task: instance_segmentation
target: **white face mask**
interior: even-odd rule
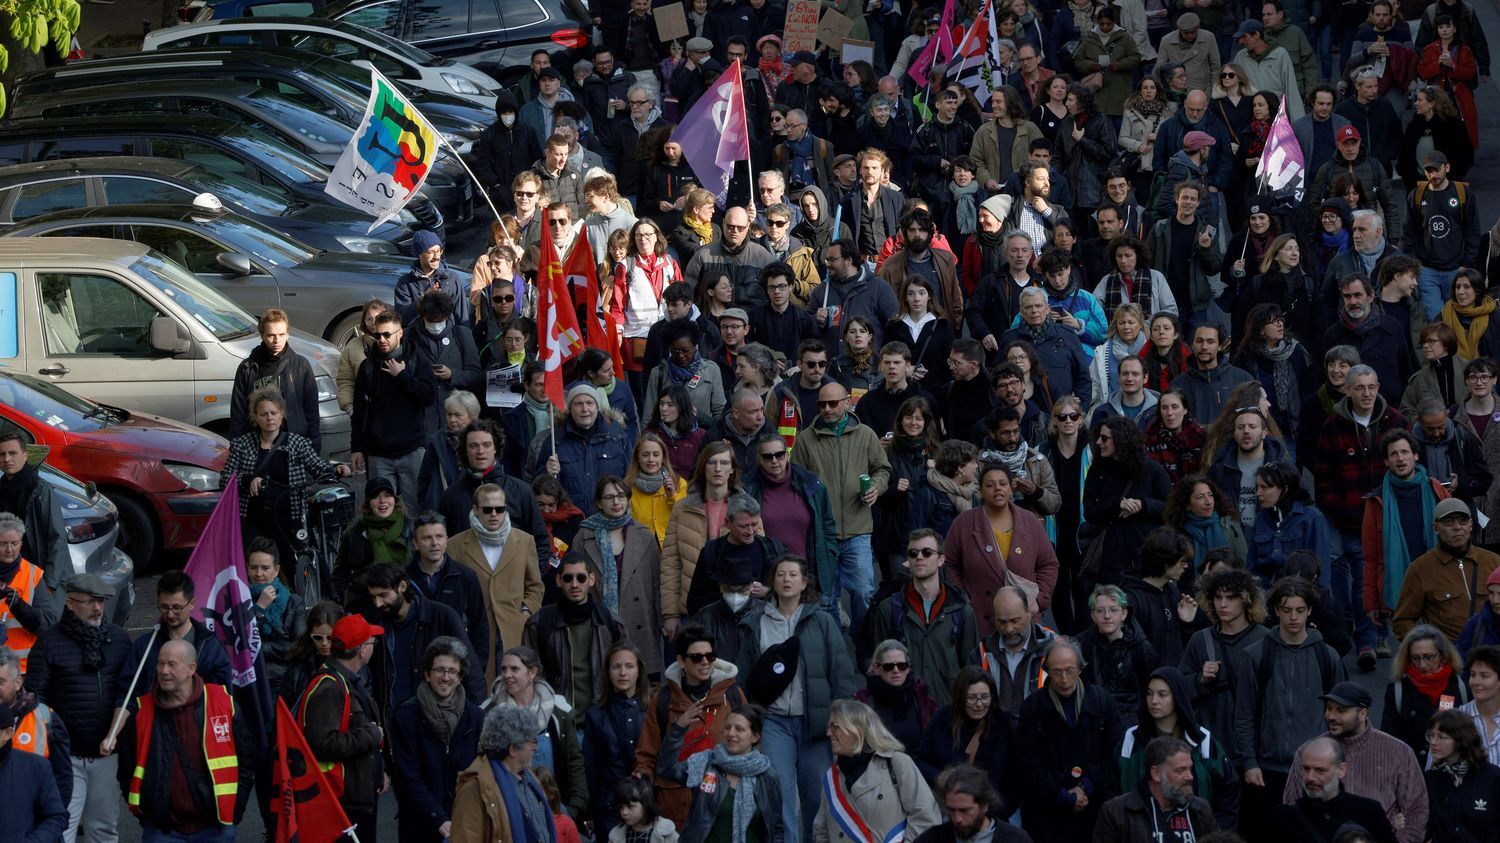
[[[507,128],[512,127],[516,120],[516,113],[508,112],[503,114],[499,117],[501,124]]]
[[[731,592],[725,592],[721,595],[723,600],[733,613],[737,613],[747,604],[750,597],[749,593]]]
[[[446,322],[437,323],[423,322],[424,326],[428,333],[435,336],[441,334],[447,326]]]

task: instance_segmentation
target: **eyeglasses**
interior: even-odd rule
[[[533,198],[539,195],[538,191],[525,191],[517,190],[513,192],[514,196],[524,198]]]
[[[805,127],[808,124],[804,123],[793,123],[789,121],[785,121],[785,127],[788,129],[796,129]]]
[[[514,302],[516,298],[513,293],[508,295],[497,295],[492,297],[492,303],[507,303]]]
[[[588,573],[578,573],[566,574],[559,574],[560,579],[563,583],[570,584],[579,584],[586,583],[589,577]]]
[[[800,364],[805,368],[826,368],[828,365],[828,361],[826,360],[805,360]]]
[[[430,675],[445,677],[458,676],[461,672],[459,668],[443,667],[434,667],[429,672]]]
[[[1428,653],[1420,654],[1410,653],[1409,660],[1415,663],[1426,664],[1432,664],[1439,663],[1442,659],[1441,653]]]
[[[887,673],[898,672],[904,672],[910,669],[910,662],[899,662],[883,663],[878,666],[882,671]]]
[[[768,187],[762,186],[757,189],[760,194],[772,194],[776,193],[779,188],[773,187]]]
[[[939,555],[939,550],[932,548],[911,548],[906,551],[906,559],[929,558]]]
[[[1494,379],[1494,375],[1483,372],[1473,372],[1465,375],[1466,380],[1483,381],[1489,381]]]
[[[1055,414],[1055,419],[1064,422],[1073,422],[1081,420],[1082,416],[1081,413],[1075,412],[1068,412]]]
[[[397,337],[401,333],[401,329],[393,331],[375,332],[373,335],[376,339],[387,340]]]
[[[970,704],[978,705],[991,703],[993,697],[989,694],[969,694],[965,696],[965,701]]]
[[[633,99],[628,101],[629,105],[635,106],[640,105],[650,105],[652,100],[637,100]]]
[[[684,658],[696,664],[702,664],[706,662],[712,662],[716,660],[716,653],[711,650],[707,652],[688,653],[684,654]]]
[[[612,493],[601,495],[599,499],[601,503],[610,503],[628,500],[628,495],[620,493]]]
[[[767,290],[778,292],[785,290],[789,290],[792,286],[788,283],[782,283],[776,284],[775,283],[767,285]]]
[[[313,633],[309,635],[312,642],[317,643],[326,643],[332,640],[331,634],[319,634]]]
[[[818,406],[823,409],[835,408],[840,406],[844,403],[846,399],[838,399],[834,400],[818,400]]]
[[[497,514],[504,514],[507,510],[506,505],[490,505],[488,506],[480,506],[478,507],[481,513],[490,515]]]
[[[1048,671],[1052,674],[1064,678],[1073,678],[1079,676],[1081,672],[1079,668],[1075,667],[1069,667]]]
[[[787,457],[788,452],[785,448],[776,452],[759,454],[759,459],[764,462],[772,462],[784,459]]]
[[[189,610],[192,604],[159,604],[158,609],[163,614],[180,614]]]

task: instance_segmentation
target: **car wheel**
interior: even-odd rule
[[[149,570],[159,543],[158,529],[151,513],[145,505],[132,496],[113,491],[106,494],[119,511],[119,533],[116,544],[136,563],[138,573]]]
[[[356,336],[360,328],[362,312],[361,310],[355,310],[346,314],[335,322],[324,338],[336,348],[341,349]]]

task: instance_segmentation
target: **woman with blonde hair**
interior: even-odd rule
[[[821,807],[814,822],[814,840],[830,840],[841,832],[843,836],[858,840],[851,832],[863,827],[876,839],[894,838],[897,830],[902,829],[901,839],[910,841],[943,822],[931,790],[914,761],[905,753],[903,744],[893,736],[870,706],[854,700],[837,700],[832,703],[826,732],[834,755],[834,764],[824,777]]]
[[[1439,629],[1428,624],[1417,624],[1405,634],[1393,659],[1391,679],[1386,689],[1380,729],[1406,743],[1420,759],[1427,750],[1428,724],[1435,713],[1446,708],[1456,708],[1468,702],[1470,697],[1463,678],[1463,661],[1456,648]]]
[[[1146,316],[1142,307],[1134,302],[1127,302],[1116,307],[1108,325],[1106,341],[1095,347],[1090,367],[1093,390],[1091,403],[1098,404],[1104,402],[1119,388],[1118,377],[1119,362],[1128,357],[1139,357],[1147,341]]]
[[[669,459],[667,445],[660,435],[648,432],[642,434],[635,445],[624,480],[630,490],[630,511],[635,519],[653,531],[659,544],[664,540],[672,509],[687,493],[687,485],[680,480]]]
[[[1257,90],[1241,65],[1230,62],[1221,65],[1219,77],[1213,88],[1210,109],[1223,123],[1231,138],[1231,153],[1237,153],[1243,143],[1252,119],[1252,97]]]

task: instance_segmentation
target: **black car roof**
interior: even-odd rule
[[[0,187],[31,180],[39,175],[63,175],[76,174],[85,176],[146,174],[179,179],[184,173],[204,171],[203,166],[175,159],[128,156],[99,156],[92,157],[61,159],[0,167]]]
[[[10,120],[0,125],[0,141],[14,140],[32,136],[53,136],[65,134],[105,134],[120,133],[135,136],[160,133],[208,137],[242,126],[241,122],[205,114],[183,114],[145,113],[75,117],[41,117],[37,115]]]
[[[247,44],[180,47],[174,47],[125,55],[91,59],[37,72],[21,78],[17,85],[33,79],[48,79],[63,76],[81,76],[93,69],[179,64],[190,61],[221,61],[229,64],[263,66],[274,65],[278,68],[308,69],[320,64],[341,60],[304,50],[271,45]]]
[[[159,204],[132,204],[62,209],[30,217],[13,227],[12,231],[21,230],[36,225],[62,221],[74,221],[89,220],[109,224],[128,224],[133,221],[170,222],[198,221],[220,217],[231,218],[239,216],[227,208],[219,212],[196,208],[190,203],[163,203]]]

